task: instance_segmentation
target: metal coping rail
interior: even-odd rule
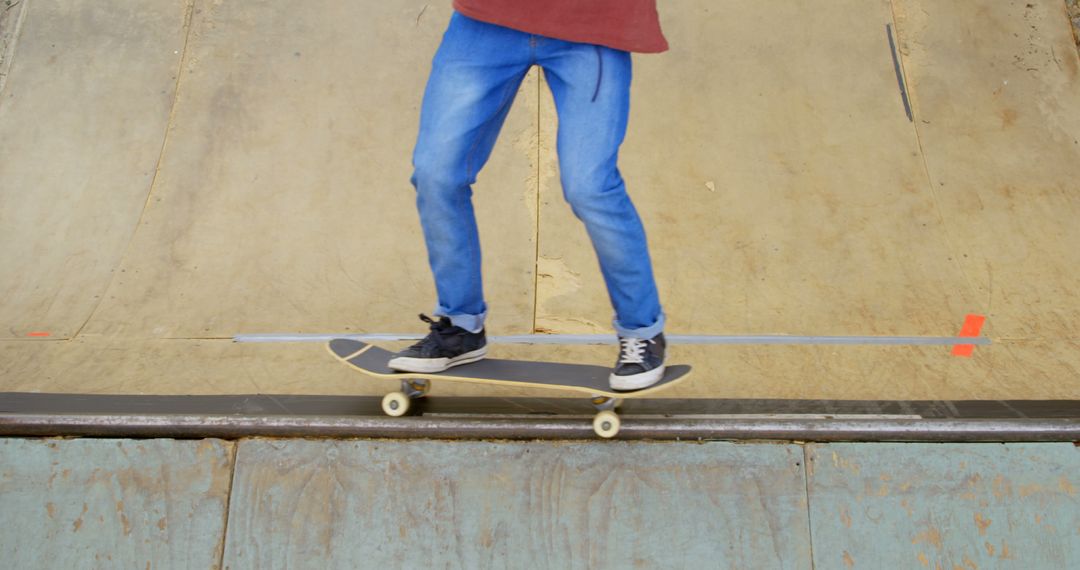
[[[597,439],[588,419],[580,418],[428,417],[342,416],[141,414],[33,414],[1,413],[0,436],[43,437],[186,438],[214,438],[233,439],[251,437],[435,439]],[[1080,418],[1064,419],[906,419],[884,418],[857,419],[755,418],[695,418],[691,416],[658,419],[626,417],[617,439],[630,440],[763,440],[829,442],[852,441],[881,442],[1080,442]]]

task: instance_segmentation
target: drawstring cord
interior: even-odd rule
[[[597,57],[598,65],[597,78],[595,90],[591,100],[591,102],[595,102],[599,92],[602,81],[603,73],[603,63],[601,47],[598,45],[594,45]]]

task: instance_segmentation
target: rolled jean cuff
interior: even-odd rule
[[[433,313],[438,317],[448,317],[453,325],[466,330],[472,333],[477,333],[483,330],[487,313],[486,311],[478,315],[458,314],[446,314],[437,308]]]
[[[649,326],[635,329],[629,329],[622,326],[618,321],[617,317],[613,319],[613,325],[615,330],[619,337],[626,338],[633,338],[647,340],[655,337],[663,331],[666,320],[665,314],[661,312],[655,323]]]

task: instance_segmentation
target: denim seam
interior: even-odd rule
[[[472,266],[475,259],[476,261],[476,265],[481,265],[480,251],[475,240],[469,240],[469,258],[468,263]],[[459,201],[463,203],[462,206],[467,206],[464,202],[469,199],[465,193],[458,193]],[[481,292],[481,297],[480,301],[482,306],[487,304],[484,302],[482,289],[483,285],[481,276],[481,280],[479,284],[472,284],[480,286]],[[477,241],[479,238],[477,235]]]

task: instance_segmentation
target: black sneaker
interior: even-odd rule
[[[391,369],[402,372],[427,373],[441,372],[451,367],[480,360],[486,356],[486,339],[484,331],[473,333],[452,324],[449,318],[443,317],[436,321],[421,313],[420,318],[429,324],[430,332],[424,339],[395,355],[387,364]]]
[[[619,338],[620,356],[610,377],[610,385],[613,390],[625,391],[640,390],[654,385],[663,378],[665,367],[664,363],[666,344],[663,332],[651,339]]]

